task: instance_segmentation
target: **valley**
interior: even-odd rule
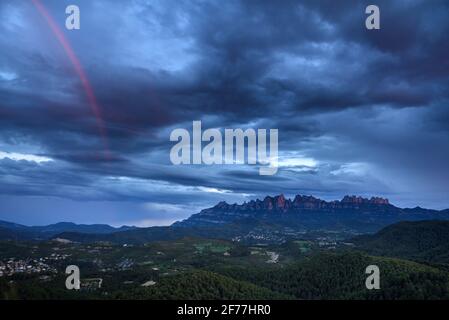
[[[198,238],[185,238],[177,240],[157,241],[141,245],[125,244],[120,245],[107,242],[85,243],[64,242],[53,240],[36,243],[4,241],[0,243],[0,261],[22,260],[27,261],[45,261],[49,269],[37,272],[25,266],[16,272],[0,275],[1,299],[208,299],[430,299],[449,299],[449,270],[444,260],[433,263],[417,262],[401,258],[370,255],[365,247],[353,244],[351,240],[327,242],[320,237],[314,240],[295,240],[277,244],[244,244],[234,241]],[[378,265],[381,271],[381,290],[367,290],[364,284],[366,276],[364,270],[370,264]],[[64,271],[67,265],[77,265],[81,272],[81,290],[66,290],[65,283],[66,275]]]
[[[218,204],[172,226],[143,228],[125,227],[118,229],[98,225],[94,227],[71,224],[57,224],[70,227],[66,230],[49,226],[38,229],[3,222],[4,236],[0,242],[0,299],[422,299],[449,299],[449,263],[447,242],[449,231],[449,222],[445,219],[448,212],[423,209],[401,209],[390,204],[387,199],[346,197],[341,201],[327,202],[311,197],[297,196],[294,201],[278,196],[240,205]],[[366,275],[365,270],[368,265],[377,265],[380,271],[380,290],[368,290],[365,286]],[[81,290],[66,290],[66,268],[70,264],[80,269]],[[410,218],[409,222],[395,221]],[[101,231],[90,232],[95,228]]]

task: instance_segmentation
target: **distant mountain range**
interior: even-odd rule
[[[354,231],[364,233],[377,231],[387,225],[406,220],[412,221],[425,220],[449,220],[449,209],[439,211],[417,207],[413,208],[400,208],[390,204],[388,199],[374,197],[370,199],[354,196],[345,196],[342,200],[326,201],[310,196],[297,195],[293,200],[287,199],[282,194],[274,197],[267,196],[264,200],[254,200],[240,205],[221,202],[211,208],[205,209],[185,220],[174,224],[173,226],[182,227],[216,226],[231,223],[237,223],[242,220],[255,219],[259,222],[275,223],[306,231],[315,230]]]
[[[104,224],[94,224],[90,225],[82,224],[77,224],[69,222],[63,222],[42,226],[27,226],[19,224],[3,221],[0,220],[0,239],[5,240],[43,240],[48,239],[58,234],[65,232],[72,232],[88,234],[110,234],[116,232],[131,230],[137,227],[124,226],[117,228]]]
[[[40,227],[29,227],[7,222],[0,222],[0,239],[33,240],[48,239],[57,237],[79,242],[108,241],[118,243],[144,243],[149,241],[178,239],[184,237],[198,237],[245,240],[252,239],[269,242],[281,242],[289,238],[299,238],[308,233],[344,233],[346,238],[359,234],[374,233],[386,226],[402,221],[439,220],[449,220],[449,210],[434,210],[417,207],[413,208],[400,208],[393,205],[386,199],[378,197],[373,197],[369,199],[355,196],[345,196],[342,200],[326,201],[310,196],[296,195],[293,200],[287,199],[282,195],[272,197],[268,196],[261,200],[254,200],[240,204],[229,204],[225,202],[221,202],[169,227],[161,227],[139,228],[124,226],[118,229],[107,225],[79,225],[72,223],[61,223]]]

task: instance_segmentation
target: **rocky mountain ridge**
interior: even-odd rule
[[[235,204],[229,204],[223,201],[211,208],[202,211],[218,211],[250,211],[283,212],[296,211],[296,209],[309,210],[313,210],[352,209],[357,209],[369,206],[385,206],[391,209],[396,207],[390,204],[388,199],[379,197],[365,198],[358,196],[345,196],[342,200],[326,201],[312,196],[296,195],[294,199],[286,199],[284,195],[282,194],[272,197],[268,196],[263,199],[265,200],[252,200],[241,205]]]

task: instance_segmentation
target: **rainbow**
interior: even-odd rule
[[[104,153],[105,157],[109,158],[109,150],[106,130],[100,106],[97,101],[92,85],[91,85],[86,73],[68,40],[53,18],[40,0],[31,0],[39,12],[43,17],[45,19],[51,30],[63,48],[81,82],[81,83],[86,95],[88,103],[96,119],[97,126],[104,146]]]

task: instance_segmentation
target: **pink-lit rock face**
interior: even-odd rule
[[[242,205],[234,204],[228,204],[225,202],[220,202],[215,207],[205,210],[240,211],[256,211],[279,212],[291,212],[301,210],[324,210],[343,209],[350,208],[355,209],[362,208],[366,206],[386,206],[390,205],[388,199],[377,197],[373,197],[369,199],[358,196],[346,196],[341,200],[327,201],[311,196],[296,195],[294,199],[286,199],[284,195],[282,194],[274,197],[269,196],[265,197],[262,201],[258,199],[243,203]]]

